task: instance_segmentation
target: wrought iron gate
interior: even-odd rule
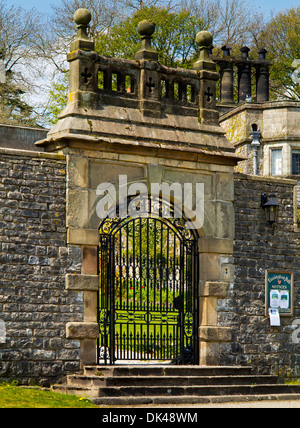
[[[165,360],[180,364],[198,362],[197,328],[198,324],[198,263],[197,240],[192,231],[186,228],[185,220],[181,218],[174,218],[174,208],[171,209],[172,218],[164,218],[163,213],[166,205],[159,200],[148,198],[143,201],[145,205],[138,216],[123,218],[108,218],[103,221],[100,228],[99,263],[100,291],[99,296],[99,324],[100,328],[99,347],[99,362],[112,364],[118,360]]]

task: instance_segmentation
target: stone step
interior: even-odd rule
[[[277,384],[277,377],[268,375],[255,375],[221,376],[190,376],[186,377],[182,376],[140,376],[136,377],[122,376],[107,376],[85,375],[68,375],[68,386],[99,387],[119,387],[124,386],[128,387],[147,386],[188,386],[211,385],[243,385],[266,384]]]
[[[55,392],[57,392],[65,394],[72,394],[81,397],[93,399],[95,397],[99,397],[99,388],[94,388],[78,386],[73,385],[75,386],[63,385],[55,384],[51,386],[51,390]]]
[[[187,404],[191,405],[194,404],[206,404],[238,402],[268,401],[300,400],[300,394],[261,394],[257,395],[253,394],[254,395],[245,395],[201,396],[188,396],[166,397],[162,396],[140,397],[102,397],[92,398],[93,402],[98,405],[116,406],[120,405],[129,406],[150,405]]]
[[[183,396],[196,396],[201,397],[205,396],[236,395],[252,395],[285,394],[300,394],[300,386],[292,385],[282,385],[265,384],[261,385],[218,385],[196,386],[189,386],[171,387],[167,386],[161,387],[157,386],[151,387],[107,387],[99,388],[99,397],[141,397],[164,396],[169,398],[171,403],[174,397]]]
[[[102,365],[98,366],[84,366],[84,375],[109,376],[154,376],[175,376],[179,377],[196,376],[226,376],[247,375],[251,375],[252,369],[251,367],[243,366],[186,366],[173,365],[175,366],[167,365],[134,365],[126,366],[121,365],[109,366]]]
[[[68,381],[66,385],[53,385],[52,390],[92,399],[96,404],[111,405],[175,404],[211,403],[215,402],[242,401],[269,399],[284,399],[280,397],[300,399],[300,386],[279,384],[277,377],[269,375],[252,375],[250,367],[175,366],[165,365],[138,365],[134,366],[117,365],[113,366],[86,366],[83,374],[68,375]]]

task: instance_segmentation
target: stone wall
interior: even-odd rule
[[[60,377],[79,368],[80,348],[79,341],[66,339],[66,322],[82,321],[83,299],[82,293],[65,289],[65,273],[80,273],[81,265],[81,249],[75,246],[67,247],[66,216],[66,163],[65,156],[4,149],[0,149],[0,319],[4,322],[6,337],[0,341],[0,376],[5,379],[19,379],[24,383],[38,383],[47,384]]]
[[[218,312],[219,324],[231,326],[233,335],[232,343],[224,345],[222,349],[223,364],[250,365],[259,373],[272,373],[281,375],[300,376],[300,345],[293,343],[292,336],[294,329],[291,322],[300,317],[300,302],[299,233],[295,227],[294,197],[294,188],[296,181],[248,176],[240,174],[235,174],[235,236],[234,245],[235,283],[230,284],[227,299],[219,300]],[[281,317],[281,327],[270,327],[269,318],[265,316],[265,273],[266,269],[290,270],[294,272],[295,291],[294,296],[294,317]],[[260,205],[260,196],[262,192],[274,193],[276,201],[280,204],[278,221],[274,229],[265,221],[263,211]]]
[[[30,153],[0,148],[0,377],[4,379],[18,379],[23,383],[49,384],[71,372],[78,371],[87,353],[95,354],[95,342],[96,332],[89,336],[80,332],[83,327],[97,327],[97,312],[96,299],[98,283],[95,267],[97,263],[97,223],[87,224],[87,231],[93,230],[95,240],[77,241],[71,235],[67,236],[66,213],[66,185],[80,193],[79,179],[72,171],[81,171],[76,157],[68,155],[69,173],[66,173],[66,159],[64,155],[40,153]],[[234,188],[228,180],[228,199],[235,198],[235,229],[234,252],[229,251],[229,236],[223,234],[214,239],[210,238],[209,228],[203,223],[208,236],[202,236],[199,243],[201,270],[201,277],[206,286],[223,287],[225,292],[201,293],[202,311],[201,332],[213,326],[215,331],[224,329],[232,334],[232,338],[213,340],[220,353],[219,364],[252,366],[256,372],[295,376],[300,376],[300,345],[292,342],[293,320],[300,318],[299,233],[296,228],[296,213],[294,205],[296,181],[258,177],[235,174]],[[265,315],[265,269],[294,270],[294,316],[281,318],[282,324],[279,328],[270,327],[269,320]],[[261,192],[273,193],[280,206],[277,226],[273,229],[265,220],[260,203]],[[206,209],[210,209],[210,201],[215,198],[208,191],[223,182],[219,165],[218,172],[207,171],[205,176],[198,173],[194,178],[205,180]],[[216,220],[217,230],[225,231],[233,226],[233,215],[228,214],[223,217],[223,222]],[[100,174],[106,163],[97,159],[90,159],[91,164],[96,163]],[[149,180],[158,176],[152,177],[150,165],[140,168]],[[171,173],[170,166],[159,173],[165,181]],[[191,181],[194,172],[191,168],[189,177],[186,171],[182,171],[182,179]],[[83,168],[87,177],[93,178],[92,169]],[[218,283],[206,283],[220,279],[226,282]],[[7,335],[3,341],[3,324]],[[176,170],[176,178],[180,179],[180,171]],[[216,184],[209,187],[209,180]],[[229,274],[235,268],[235,276]],[[201,348],[203,361],[205,350]],[[71,333],[76,326],[76,334]]]

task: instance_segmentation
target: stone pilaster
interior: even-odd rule
[[[72,339],[79,339],[81,342],[81,364],[97,364],[97,340],[99,336],[98,313],[97,309],[98,305],[99,277],[96,275],[68,274],[66,277],[66,290],[73,290],[79,292],[83,292],[84,310],[84,322],[71,322],[66,325],[67,338]]]
[[[211,34],[207,31],[200,31],[195,38],[200,50],[200,55],[198,61],[192,66],[199,74],[200,82],[199,105],[199,121],[201,125],[210,125],[217,124],[219,116],[219,112],[216,109],[216,83],[219,77],[218,73],[216,71],[216,65],[210,56],[210,51],[213,40]]]
[[[210,281],[202,281],[200,289],[200,325],[199,330],[200,352],[200,365],[220,365],[220,344],[222,343],[231,341],[231,328],[220,326],[218,324],[218,317],[217,310],[218,300],[226,297],[227,293],[228,283],[224,282]]]

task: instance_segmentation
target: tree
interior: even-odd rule
[[[29,12],[25,12],[22,8],[13,6],[7,7],[3,0],[0,0],[0,56],[4,71],[0,85],[0,121],[6,123],[18,123],[23,124],[36,125],[33,109],[26,100],[25,95],[34,89],[32,76],[39,73],[32,59],[37,58],[37,48],[35,38],[35,34],[40,31],[40,22],[38,14],[33,10]]]
[[[261,31],[263,27],[264,21],[262,16],[258,14],[251,4],[245,0],[181,0],[180,7],[191,12],[193,16],[201,17],[204,28],[212,33],[214,46],[230,45],[233,49],[236,46],[253,45],[258,35]]]
[[[86,7],[92,11],[92,20],[90,30],[90,36],[95,42],[96,49],[100,54],[115,57],[132,59],[140,46],[140,37],[137,31],[137,24],[144,19],[153,20],[156,24],[156,30],[153,36],[153,45],[159,54],[159,61],[165,65],[175,67],[185,67],[190,68],[198,56],[197,51],[198,47],[195,42],[196,34],[202,30],[209,30],[214,37],[214,43],[216,47],[229,44],[234,48],[233,52],[240,56],[239,48],[246,44],[256,46],[258,35],[261,31],[263,22],[245,0],[172,0],[114,0],[108,3],[103,0],[62,0],[59,6],[54,7],[54,16],[51,20],[51,37],[45,50],[49,50],[55,64],[56,69],[64,72],[68,71],[65,59],[75,28],[73,17],[75,10],[80,7]],[[60,79],[57,86],[55,82],[51,94],[51,106],[59,96],[58,89],[63,90]],[[48,118],[56,112],[51,108]],[[51,121],[55,121],[57,116],[52,116]]]
[[[53,125],[58,122],[58,117],[61,111],[66,107],[68,91],[69,73],[67,72],[59,76],[58,80],[53,82],[51,88],[49,92],[49,100],[45,114],[50,124]]]
[[[0,122],[3,123],[20,124],[27,125],[36,126],[35,118],[31,117],[33,110],[26,102],[22,100],[22,96],[24,95],[24,91],[17,86],[13,82],[13,75],[8,73],[5,83],[0,84]]]
[[[49,23],[50,24],[52,43],[54,37],[56,41],[56,45],[60,45],[60,51],[68,52],[69,46],[75,34],[75,24],[73,18],[75,11],[80,8],[85,8],[89,9],[92,15],[92,21],[90,25],[90,36],[92,40],[94,40],[104,34],[124,16],[121,10],[118,0],[112,0],[108,1],[102,0],[61,0],[61,4],[52,6],[54,12]]]
[[[184,67],[192,64],[187,58],[195,58],[197,47],[195,41],[196,34],[200,31],[205,29],[211,32],[214,38],[214,45],[220,47],[225,44],[230,44],[240,55],[239,48],[247,44],[251,46],[256,45],[257,38],[263,27],[263,19],[243,0],[182,0],[177,4],[162,2],[164,5],[147,6],[142,0],[123,0],[133,10],[132,14],[118,24],[111,27],[107,32],[97,39],[97,48],[101,53],[112,56],[132,58],[139,45],[139,38],[136,30],[139,20],[148,19],[156,22],[156,30],[153,37],[153,44],[159,53],[159,60],[164,64]],[[149,4],[159,2],[149,0]]]
[[[260,42],[268,51],[268,57],[272,63],[270,78],[270,87],[273,99],[281,99],[300,100],[300,87],[298,82],[293,81],[292,76],[294,69],[293,64],[294,60],[300,59],[300,35],[299,31],[300,25],[300,7],[290,9],[275,16],[266,26],[265,30],[261,33]]]
[[[196,56],[197,46],[195,41],[196,35],[203,27],[202,20],[191,15],[190,11],[182,10],[174,12],[169,8],[151,6],[153,7],[145,7],[135,12],[132,16],[127,18],[111,28],[109,32],[96,40],[96,50],[103,55],[132,59],[140,46],[140,36],[137,30],[138,23],[142,20],[147,19],[156,23],[156,30],[153,36],[153,44],[159,55],[159,61],[165,65],[175,67],[185,67],[189,66]]]

